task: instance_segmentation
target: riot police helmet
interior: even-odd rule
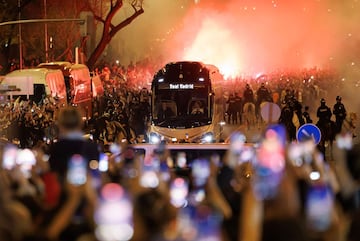
[[[341,101],[342,100],[341,96],[337,96],[336,99],[336,101]]]

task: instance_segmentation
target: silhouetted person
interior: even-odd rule
[[[200,101],[196,101],[193,106],[192,109],[191,114],[204,114],[204,107],[203,109],[202,105]]]
[[[244,104],[248,102],[255,103],[254,94],[252,89],[251,89],[249,84],[246,84],[246,85],[243,95]]]
[[[166,103],[162,103],[161,108],[159,111],[158,115],[158,119],[161,120],[166,120],[168,118],[175,116],[175,114],[170,107],[167,106]]]
[[[319,108],[318,106],[317,113],[317,117],[319,118],[318,123],[318,125],[323,127],[324,126],[329,123],[332,115],[331,109],[326,105],[326,103],[325,99],[322,98],[320,102],[321,104]]]
[[[305,120],[306,123],[313,123],[313,122],[310,116],[309,111],[309,107],[307,106],[305,106],[304,111],[302,115]]]
[[[60,111],[58,122],[60,138],[58,142],[54,143],[51,149],[49,162],[51,170],[58,173],[61,178],[63,178],[67,171],[68,163],[69,159],[75,154],[79,154],[83,156],[88,163],[92,160],[98,160],[99,156],[99,153],[97,145],[88,141],[84,139],[82,130],[83,124],[82,116],[80,112],[77,108],[73,107],[66,107]]]
[[[343,99],[339,96],[337,96],[336,99],[336,103],[333,108],[333,114],[335,115],[336,119],[336,133],[339,133],[341,130],[342,125],[346,117],[346,111],[345,107],[341,101]]]

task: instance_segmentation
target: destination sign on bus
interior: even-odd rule
[[[194,84],[169,84],[169,88],[172,89],[194,89]]]
[[[164,83],[159,85],[159,89],[163,89],[178,90],[190,90],[200,88],[205,88],[205,85],[201,84],[185,83],[180,83],[172,84]]]

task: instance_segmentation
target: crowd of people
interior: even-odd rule
[[[326,70],[316,70],[316,69],[303,72],[281,72],[271,73],[267,75],[263,74],[255,78],[238,78],[225,81],[224,86],[225,90],[225,97],[227,105],[228,123],[242,123],[242,119],[239,113],[244,112],[243,108],[246,103],[251,103],[255,104],[256,114],[259,118],[260,112],[260,104],[266,101],[275,103],[280,106],[295,100],[301,104],[302,108],[306,106],[310,107],[312,114],[316,115],[316,110],[318,106],[314,104],[314,100],[319,100],[323,98],[333,97],[332,88],[330,90],[329,85],[337,89],[342,89],[343,83],[336,74]]]
[[[256,145],[246,145],[245,135],[238,132],[232,134],[228,150],[224,153],[216,151],[199,154],[198,150],[187,152],[180,151],[175,155],[167,149],[166,143],[161,142],[149,156],[123,142],[101,145],[84,138],[82,113],[77,107],[61,107],[57,114],[58,141],[49,145],[39,144],[31,149],[22,149],[4,139],[1,143],[0,189],[2,194],[0,198],[0,240],[12,241],[49,240],[107,241],[114,240],[155,241],[164,240],[253,240],[297,240],[301,241],[324,240],[342,240],[355,241],[360,239],[359,226],[360,215],[359,194],[360,160],[359,145],[352,145],[352,136],[347,133],[339,136],[333,152],[335,163],[326,162],[311,138],[302,142],[287,142],[286,131],[282,125],[270,125],[264,129],[261,141]]]
[[[14,101],[2,103],[0,117],[1,128],[0,129],[1,137],[17,144],[21,147],[32,147],[43,141],[50,142],[57,138],[57,129],[55,124],[56,116],[59,110],[64,105],[52,98],[46,98],[43,103],[39,105],[30,100],[21,100],[19,98]]]
[[[351,109],[345,107],[341,100],[337,100],[341,105],[330,106],[329,117],[323,118],[321,108],[319,113],[318,107],[323,105],[327,99],[330,104],[336,96],[329,87],[340,90],[344,84],[337,74],[329,70],[314,69],[295,72],[277,72],[259,75],[255,78],[247,77],[223,80],[220,86],[214,86],[222,89],[220,96],[215,96],[218,102],[223,104],[224,120],[231,125],[246,125],[249,129],[261,126],[263,122],[261,116],[261,103],[266,102],[275,102],[281,109],[279,122],[286,126],[290,140],[296,140],[296,130],[304,123],[316,123],[323,132],[330,130],[326,127],[330,122],[338,133],[345,119],[351,118],[345,123],[349,123],[348,128],[354,130],[356,115],[350,116]],[[87,130],[93,129],[93,138],[101,142],[108,141],[106,130],[105,120],[119,123],[126,139],[136,142],[137,138],[146,139],[146,132],[150,119],[150,84],[152,80],[152,76],[156,71],[156,67],[145,61],[130,66],[126,68],[121,66],[117,61],[112,64],[101,63],[92,74],[100,76],[105,89],[104,96],[93,100],[92,118],[88,120]],[[51,140],[56,139],[56,131],[53,124],[54,110],[58,109],[60,104],[53,100],[43,103],[36,103],[23,101],[17,102],[3,103],[4,110],[1,114],[1,119],[3,123],[1,134],[11,140],[21,141],[21,147],[30,147],[42,139]],[[324,136],[333,135],[324,132]]]
[[[228,80],[222,84],[224,90],[219,103],[223,104],[225,116],[228,123],[240,125],[245,123],[245,106],[252,106],[256,122],[262,122],[259,112],[264,101],[277,103],[281,108],[280,125],[272,125],[264,128],[262,139],[254,146],[246,145],[244,135],[235,132],[230,139],[229,149],[225,153],[213,152],[194,158],[192,153],[179,152],[175,157],[167,148],[165,143],[160,143],[147,160],[141,151],[134,149],[125,142],[111,138],[105,123],[116,121],[128,136],[145,135],[146,127],[150,117],[149,88],[151,68],[134,66],[126,70],[116,64],[102,67],[93,74],[100,75],[105,91],[103,98],[94,101],[92,118],[84,121],[81,111],[75,107],[65,106],[52,98],[45,98],[43,103],[17,99],[1,105],[0,121],[2,126],[0,181],[0,210],[1,216],[0,225],[0,240],[12,241],[49,240],[107,241],[120,240],[148,241],[171,240],[252,240],[307,240],[341,240],[355,241],[360,239],[359,228],[360,213],[359,196],[359,145],[352,145],[354,123],[344,132],[339,132],[350,112],[345,106],[339,94],[333,107],[325,104],[329,97],[327,85],[334,87],[338,84],[336,75],[327,71],[318,70],[296,73],[274,73],[251,79],[247,78]],[[316,147],[311,138],[303,143],[290,142],[295,139],[294,133],[302,123],[317,123],[324,132],[334,127],[336,142],[333,149],[332,160],[326,160],[322,150]],[[86,140],[83,132],[93,130],[93,140]]]

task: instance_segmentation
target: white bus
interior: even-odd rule
[[[218,106],[215,102],[215,90],[213,86],[214,77],[218,75],[218,71],[212,67],[210,68],[199,62],[194,62],[185,61],[169,63],[156,73],[153,79],[151,90],[152,90],[151,105],[151,124],[148,131],[148,138],[151,143],[155,143],[161,140],[165,140],[169,142],[206,142],[208,143],[216,141],[218,135],[217,131],[221,119],[221,115]]]

